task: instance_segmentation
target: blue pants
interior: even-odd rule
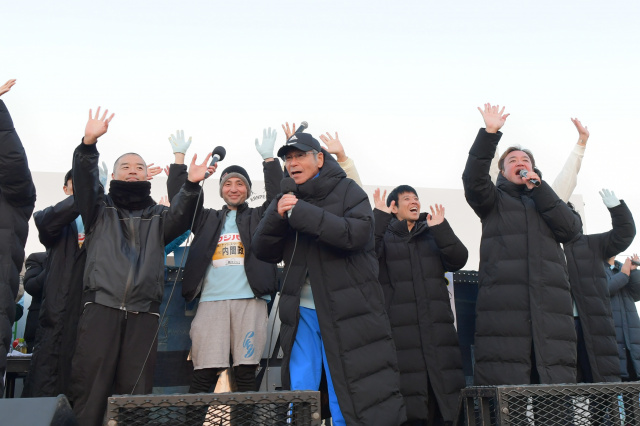
[[[329,402],[333,424],[341,426],[346,424],[341,412],[335,392],[324,348],[316,311],[308,308],[300,307],[300,317],[296,336],[290,358],[290,378],[292,390],[318,390],[320,385],[322,370],[322,366],[324,366],[328,386]]]

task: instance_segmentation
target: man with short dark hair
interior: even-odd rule
[[[295,191],[280,196],[271,203],[254,235],[253,247],[258,258],[273,263],[286,262],[279,306],[281,323],[280,340],[284,355],[282,366],[282,388],[294,390],[318,390],[324,370],[326,377],[333,425],[399,425],[406,419],[402,396],[399,391],[399,381],[397,359],[388,317],[384,310],[384,298],[378,280],[378,265],[374,254],[373,216],[367,195],[353,180],[349,179],[333,157],[310,134],[298,133],[291,136],[277,154],[285,161],[286,174],[295,182]]]
[[[416,190],[408,185],[401,185],[391,191],[385,202],[385,194],[380,195],[380,188],[374,192],[376,250],[380,267],[379,280],[382,287],[398,357],[401,381],[401,389],[407,409],[407,417],[410,424],[451,425],[456,416],[460,391],[465,385],[461,354],[444,273],[457,271],[465,265],[469,253],[444,217],[444,207],[437,204],[431,207],[431,214],[420,214],[421,205]]]
[[[199,182],[203,180],[207,171],[213,172],[216,167],[207,167],[208,155],[203,164],[196,165],[196,155],[192,160],[187,179],[179,193],[173,198],[170,208],[156,204],[151,197],[146,163],[138,154],[130,153],[121,156],[115,164],[108,195],[99,181],[97,141],[107,130],[113,115],[107,117],[106,111],[101,118],[99,107],[94,117],[90,111],[83,141],[75,150],[73,160],[74,196],[85,226],[87,262],[84,274],[83,311],[79,321],[76,349],[72,367],[72,391],[74,411],[81,425],[101,425],[109,394],[151,393],[157,343],[155,337],[158,327],[159,307],[162,300],[164,281],[164,246],[187,230],[191,222],[200,190]]]
[[[479,274],[479,289],[476,307],[475,358],[474,379],[475,385],[574,383],[576,379],[576,336],[572,311],[572,302],[564,254],[559,244],[571,241],[579,232],[580,224],[572,212],[535,170],[533,158],[521,149],[510,150],[504,157],[497,184],[493,183],[489,174],[490,164],[501,135],[499,131],[509,114],[503,114],[505,109],[485,103],[485,109],[479,109],[485,121],[486,129],[481,129],[470,151],[466,166],[462,177],[467,201],[482,221]]]

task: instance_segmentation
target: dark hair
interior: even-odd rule
[[[121,158],[122,158],[127,155],[135,155],[141,158],[146,168],[146,163],[142,157],[142,156],[136,153],[132,152],[128,152],[128,153],[123,154],[117,158],[115,162],[114,163],[113,171],[115,172],[116,168],[117,165]]]
[[[386,206],[390,206],[392,201],[395,201],[397,207],[399,200],[399,195],[405,193],[412,193],[417,196],[416,190],[412,187],[408,185],[400,185],[392,190],[389,194],[386,201]]]
[[[72,180],[72,184],[73,182],[72,169],[66,173],[66,174],[64,178],[64,186],[67,186],[68,181],[71,180]]]
[[[498,163],[498,168],[499,166],[500,171],[504,171],[504,161],[508,154],[515,151],[521,151],[528,155],[531,161],[532,165],[532,169],[535,168],[535,160],[533,155],[530,150],[521,148],[522,147],[515,145],[517,146],[512,146],[506,149],[504,153],[501,156]]]

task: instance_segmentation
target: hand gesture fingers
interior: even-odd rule
[[[162,196],[158,202],[159,205],[164,205],[162,206],[170,207],[170,203],[168,197],[169,196]]]
[[[154,163],[150,163],[147,167],[147,180],[152,180],[154,176],[155,176],[161,173],[163,169],[161,166],[154,166]]]
[[[96,143],[98,138],[103,135],[107,132],[109,123],[113,118],[115,114],[111,114],[111,116],[107,117],[108,113],[108,109],[104,111],[101,119],[100,117],[100,111],[101,107],[98,107],[94,117],[91,108],[89,111],[89,119],[85,128],[85,134],[84,143],[88,145]]]
[[[16,81],[16,79],[10,79],[0,87],[0,96],[7,92],[15,85]]]
[[[435,208],[431,205],[430,208],[431,214],[427,214],[427,222],[429,226],[435,226],[442,223],[444,221],[445,213],[445,208],[441,205],[435,204]]]
[[[376,209],[383,211],[387,213],[390,213],[390,207],[387,206],[385,201],[386,197],[387,191],[385,190],[381,197],[380,193],[380,188],[375,189],[373,195],[374,201],[374,205]]]
[[[285,124],[282,125],[283,130],[285,134],[286,140],[287,140],[294,134],[295,130],[295,123],[293,123],[293,129],[294,130],[290,129],[289,124],[290,123],[286,122],[286,127],[285,129]]]
[[[495,133],[505,124],[507,117],[511,114],[504,114],[505,107],[503,106],[501,110],[499,105],[493,106],[489,103],[484,104],[484,109],[478,108],[485,122],[486,131],[489,133]]]
[[[205,175],[208,171],[210,175],[213,174],[217,167],[217,163],[213,166],[209,166],[207,165],[213,153],[209,152],[204,161],[200,164],[196,164],[197,158],[197,154],[194,155],[190,164],[188,172],[188,180],[195,183],[199,182],[205,179]]]

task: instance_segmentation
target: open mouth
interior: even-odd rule
[[[417,207],[413,207],[408,210],[412,213],[416,213],[418,212],[418,208]]]
[[[296,176],[302,173],[302,171],[292,171],[290,174],[291,178],[292,177]]]

